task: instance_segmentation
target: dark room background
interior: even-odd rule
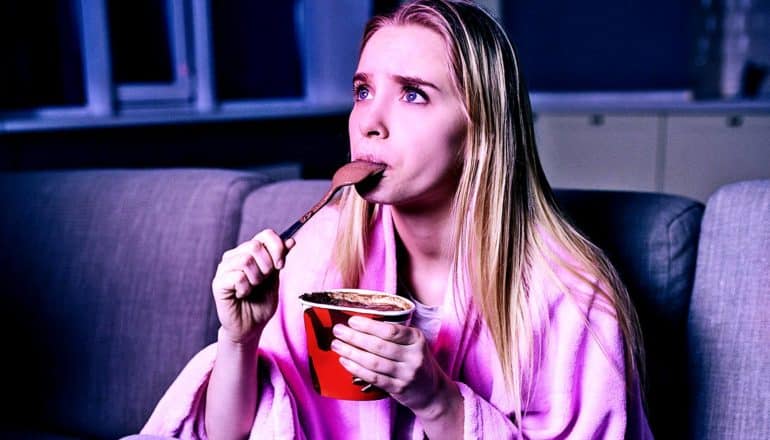
[[[44,0],[32,2],[0,0],[0,52],[4,58],[0,72],[0,168],[10,170],[110,167],[200,167],[257,168],[283,163],[303,177],[328,177],[333,169],[347,159],[347,113],[350,107],[350,77],[354,69],[361,30],[369,16],[397,7],[399,0],[291,0],[276,2],[188,0]],[[607,111],[594,103],[613,102],[610,111],[640,108],[648,112],[665,112],[691,105],[742,101],[767,102],[767,56],[751,57],[756,45],[737,55],[747,30],[760,32],[756,42],[768,37],[768,7],[757,0],[740,34],[731,27],[731,1],[597,0],[578,2],[560,0],[520,1],[480,1],[501,19],[519,51],[537,113],[587,111],[592,121],[603,121]]]

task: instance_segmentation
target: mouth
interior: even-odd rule
[[[372,155],[363,155],[358,157],[353,157],[352,161],[356,161],[367,162],[373,164],[386,166],[384,167],[388,168],[390,164],[388,164],[379,158]]]
[[[358,158],[354,161],[360,161],[383,166],[383,169],[369,176],[354,186],[359,195],[363,197],[364,196],[376,188],[385,176],[385,171],[389,168],[388,164],[379,160],[371,158]]]

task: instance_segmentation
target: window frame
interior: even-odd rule
[[[116,84],[117,101],[122,105],[129,105],[133,103],[189,101],[193,98],[193,84],[190,77],[192,73],[187,38],[188,21],[186,18],[189,14],[187,1],[181,0],[164,0],[168,12],[166,17],[168,32],[167,38],[169,43],[172,72],[174,79],[170,84],[138,83]]]
[[[372,11],[371,2],[358,0],[297,0],[295,18],[305,94],[301,97],[234,100],[219,100],[216,91],[211,13],[211,0],[166,0],[173,13],[168,15],[175,80],[172,85],[128,84],[113,84],[106,0],[74,0],[82,54],[85,105],[72,107],[41,107],[18,113],[0,113],[0,132],[37,131],[50,129],[251,119],[300,116],[318,116],[345,113],[351,108],[351,79],[357,59],[359,39]],[[181,78],[178,70],[181,64],[187,65],[188,76]]]

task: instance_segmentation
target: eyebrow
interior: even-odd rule
[[[419,77],[413,76],[395,75],[389,75],[397,82],[403,85],[418,85],[432,88],[438,91],[442,90],[439,87],[432,83]],[[365,73],[360,72],[353,75],[353,83],[362,82],[368,82],[369,78],[369,75]]]

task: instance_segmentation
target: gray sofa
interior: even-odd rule
[[[269,226],[279,230],[294,222],[327,189],[327,181],[271,181],[260,173],[210,169],[162,169],[154,170],[100,170],[0,173],[0,330],[6,337],[2,369],[4,409],[0,415],[0,439],[114,439],[137,432],[166,388],[191,355],[215,339],[217,322],[210,294],[210,282],[222,252]],[[641,317],[648,356],[647,398],[652,426],[657,438],[770,438],[769,328],[768,307],[770,295],[770,180],[723,187],[705,206],[687,199],[659,194],[564,190],[556,192],[565,213],[611,256],[629,287]]]

